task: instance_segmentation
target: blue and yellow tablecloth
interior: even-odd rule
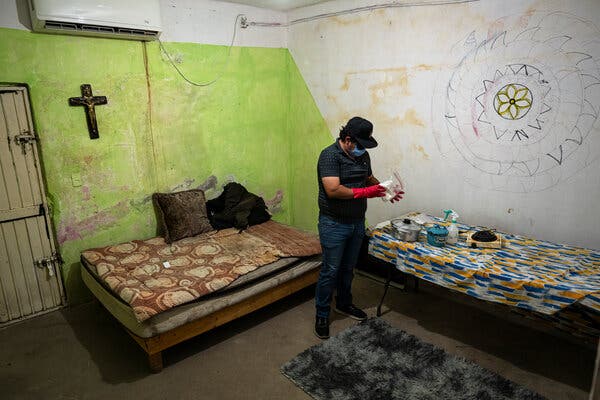
[[[422,230],[418,242],[409,243],[395,239],[391,224],[381,228],[370,229],[369,253],[382,260],[395,264],[398,269],[422,279],[484,300],[508,305],[550,316],[576,303],[594,313],[600,315],[600,251],[558,244],[500,232],[503,238],[502,249],[491,249],[471,248],[466,245],[466,232],[475,231],[475,227],[459,224],[460,242],[440,248],[429,245],[426,240],[426,232]],[[439,222],[438,218],[430,217]]]

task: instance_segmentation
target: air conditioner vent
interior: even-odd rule
[[[44,28],[46,29],[53,30],[71,30],[75,31],[77,30],[77,26],[76,24],[68,23],[55,22],[51,21],[46,21]]]
[[[89,32],[108,33],[115,33],[117,30],[114,28],[104,26],[88,25],[80,25],[79,29],[83,31]]]
[[[48,30],[67,31],[96,34],[105,34],[113,36],[113,35],[117,34],[129,36],[133,39],[136,38],[143,40],[153,40],[158,36],[159,32],[155,31],[124,28],[120,28],[96,25],[69,23],[54,21],[46,21],[44,28]]]

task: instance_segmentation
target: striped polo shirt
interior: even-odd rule
[[[366,179],[372,175],[370,156],[367,151],[359,157],[352,158],[346,154],[339,144],[339,139],[336,142],[322,150],[318,162],[317,169],[319,190],[318,201],[320,213],[342,223],[347,223],[358,222],[364,218],[367,207],[367,198],[353,199],[332,199],[327,197],[322,181],[322,177],[339,177],[341,184],[349,188],[362,188],[366,186]]]

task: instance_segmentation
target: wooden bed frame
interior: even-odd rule
[[[163,367],[162,351],[168,348],[254,311],[296,292],[317,282],[320,267],[309,271],[270,290],[255,295],[239,303],[226,307],[206,316],[150,338],[142,338],[128,330],[128,332],[147,354],[150,369],[154,372],[160,372]]]

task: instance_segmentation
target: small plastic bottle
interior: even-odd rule
[[[458,242],[459,232],[458,228],[456,224],[456,218],[452,218],[452,220],[451,224],[448,228],[448,235],[446,239],[446,243],[451,244],[455,244]]]
[[[395,195],[391,188],[392,188],[393,181],[394,180],[390,179],[383,182],[381,182],[378,184],[386,188],[386,195],[381,199],[384,201],[390,201]]]

